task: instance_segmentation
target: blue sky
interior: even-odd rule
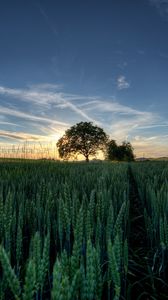
[[[37,142],[57,141],[67,128],[80,121],[91,121],[103,128],[114,139],[119,143],[124,140],[130,141],[134,147],[136,155],[159,156],[168,155],[168,97],[168,0],[113,0],[57,1],[51,0],[39,1],[7,0],[1,3],[0,16],[0,38],[1,42],[0,53],[0,144],[12,144],[26,141]]]

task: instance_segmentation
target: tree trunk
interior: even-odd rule
[[[85,158],[86,158],[86,162],[89,162],[89,155],[86,155]]]

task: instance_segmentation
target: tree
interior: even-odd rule
[[[133,148],[130,142],[125,142],[125,141],[120,145],[118,146],[115,141],[116,140],[109,140],[109,142],[107,144],[107,152],[106,150],[107,155],[107,159],[111,160],[124,161],[134,161],[135,157],[134,158]]]
[[[115,140],[109,140],[107,144],[107,151],[106,153],[107,159],[112,160],[116,160],[117,155],[118,147]]]
[[[133,152],[133,148],[130,142],[126,142],[124,141],[120,147],[122,147],[123,160],[130,161],[134,161],[135,157]]]
[[[98,150],[105,150],[106,145],[108,137],[107,136],[103,129],[98,127],[99,126],[94,126],[92,122],[80,122],[70,128],[70,129],[66,130],[65,134],[58,140],[57,145],[60,157],[68,159],[70,157],[74,155],[82,154],[85,158],[88,163],[89,160],[89,156],[91,155],[95,155]]]

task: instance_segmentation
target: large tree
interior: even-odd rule
[[[60,157],[63,158],[67,159],[75,155],[82,154],[85,158],[87,162],[89,161],[89,157],[90,155],[94,155],[96,154],[98,150],[105,150],[106,145],[108,138],[106,134],[103,129],[95,125],[94,126],[92,122],[80,122],[70,128],[70,129],[66,130],[65,134],[58,140],[57,145]]]

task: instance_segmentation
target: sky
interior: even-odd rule
[[[4,0],[0,5],[0,145],[5,145],[28,142],[37,143],[56,142],[70,126],[82,121],[90,121],[104,129],[107,134],[119,144],[124,140],[131,142],[137,157],[146,155],[151,157],[168,156],[168,14],[168,0],[77,0],[44,0],[14,0]]]

